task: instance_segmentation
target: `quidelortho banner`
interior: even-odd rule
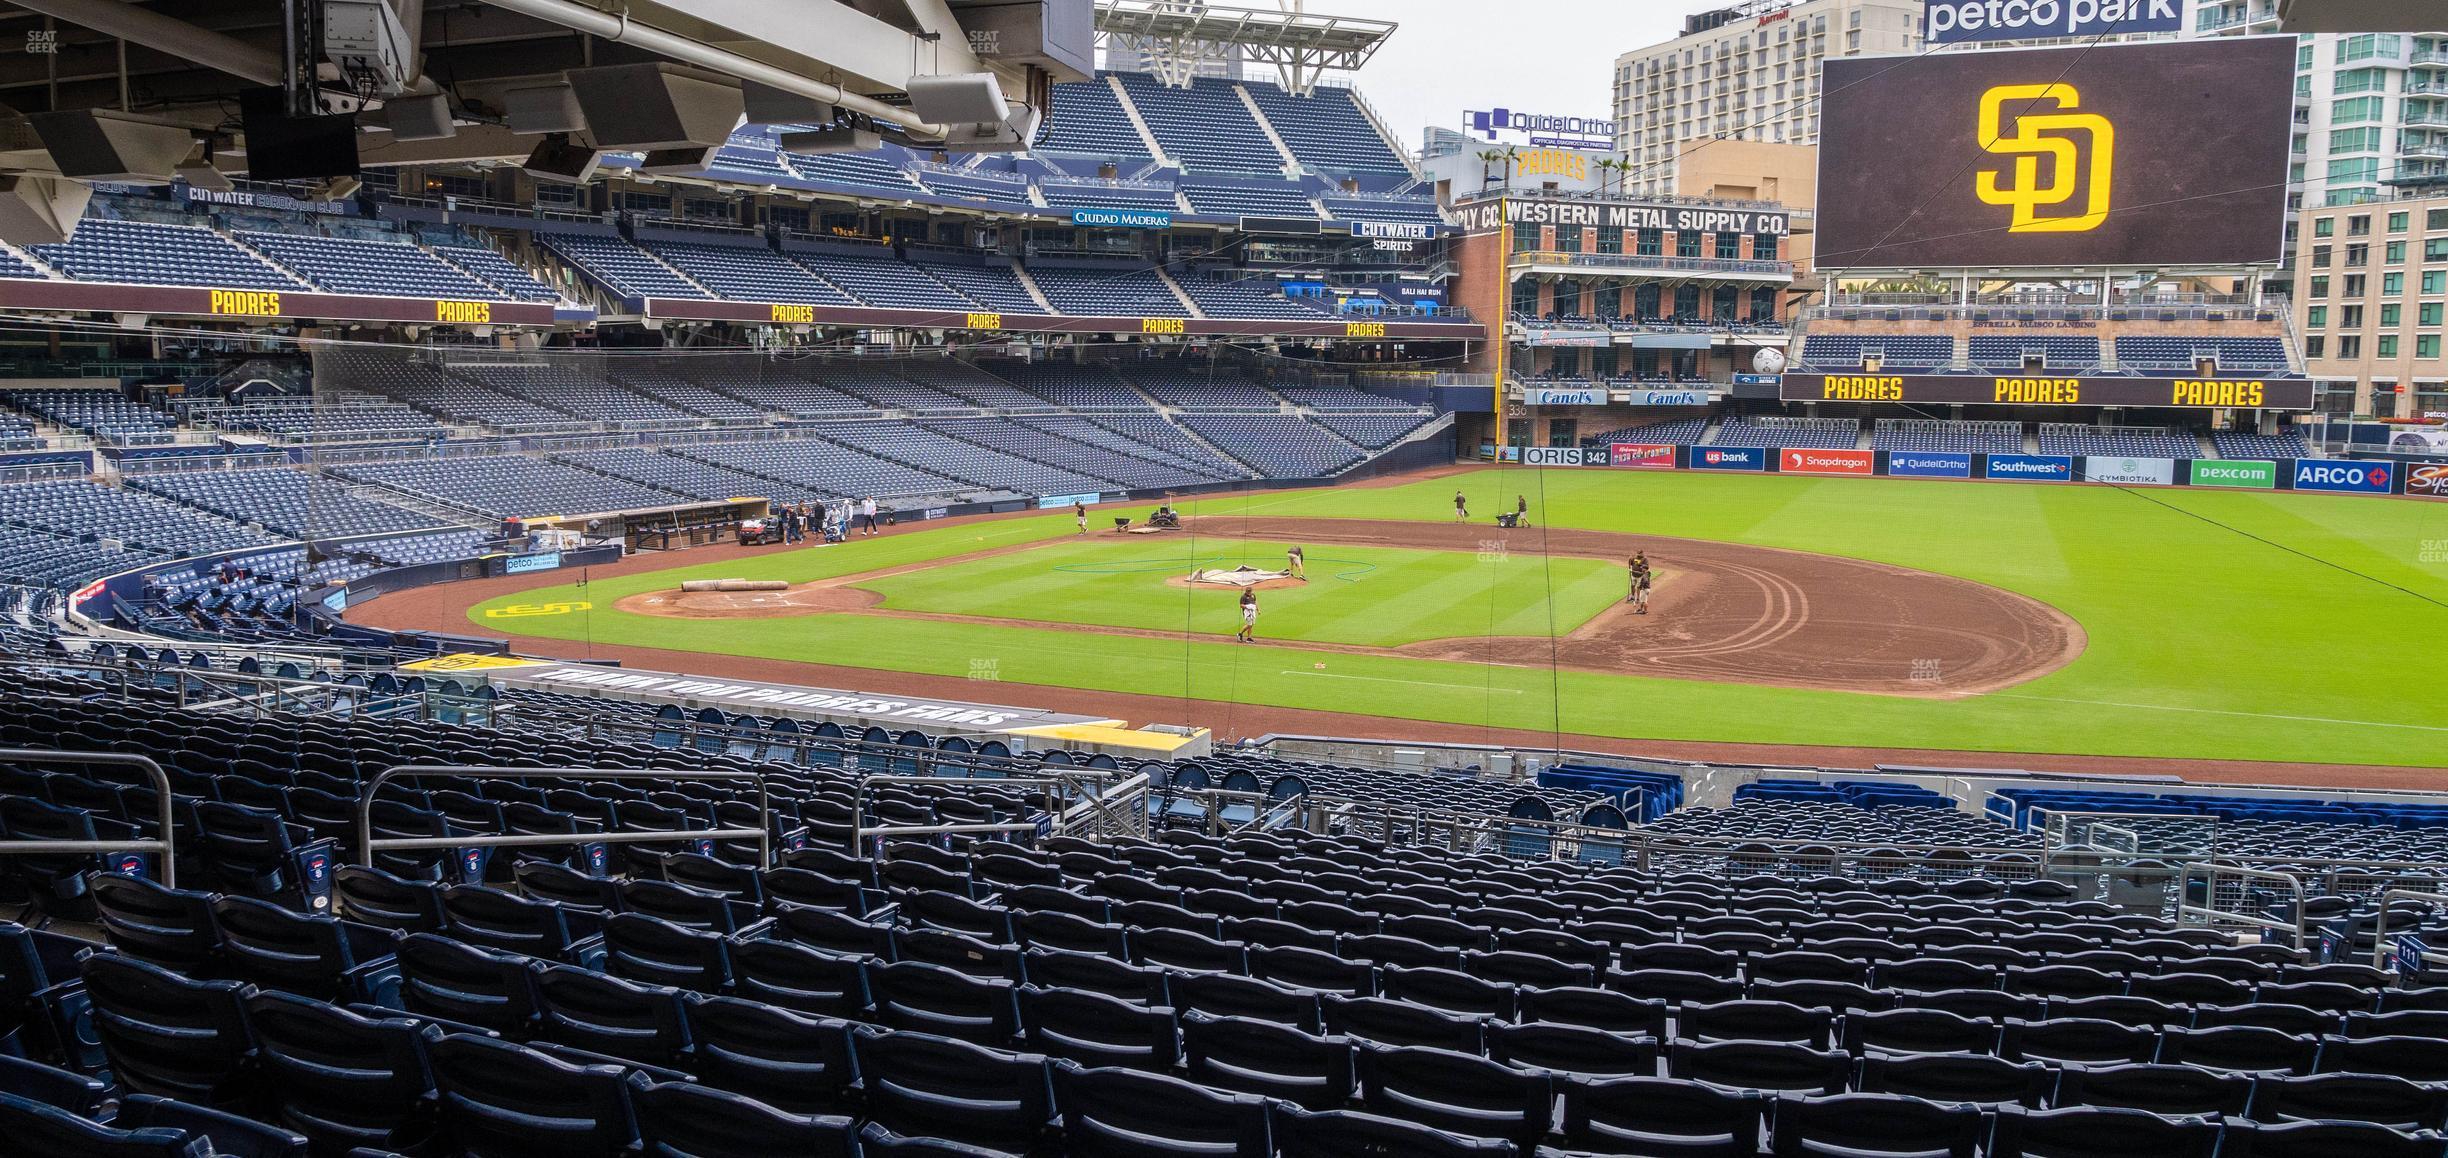
[[[2191,460],[2188,475],[2188,484],[2194,486],[2263,489],[2275,489],[2278,471],[2276,462],[2257,460]]]
[[[2389,494],[2396,476],[2395,464],[2386,461],[2299,459],[2293,465],[2291,484],[2295,490],[2364,494]]]
[[[2405,493],[2409,495],[2438,498],[2448,498],[2448,463],[2420,463],[2406,465],[2405,470]]]
[[[1671,468],[1675,466],[1675,447],[1671,445],[1618,443],[1608,447],[1608,463],[1616,467]]]
[[[2079,45],[1915,56],[1830,58],[1824,66],[1814,266],[1822,270],[1964,268],[2235,266],[2278,260],[2283,246],[2296,39],[2272,36]]]
[[[2238,377],[2226,378],[2037,377],[2020,375],[1922,375],[1788,372],[1779,383],[1780,397],[1787,401],[1883,402],[1983,405],[2307,410],[2313,403],[2313,383],[2308,379]]]
[[[1585,453],[1578,447],[1524,447],[1522,460],[1525,465],[1536,466],[1582,466]]]
[[[2168,458],[2133,458],[2089,456],[2083,459],[2080,478],[2084,481],[2130,485],[2171,485],[2175,482],[2176,460]]]
[[[1742,471],[1763,471],[1767,467],[1769,450],[1765,448],[1694,446],[1690,450],[1687,468],[1699,470]]]
[[[1895,451],[1889,453],[1887,473],[1892,476],[1967,479],[1972,476],[1972,454],[1958,452]]]
[[[2068,455],[1987,454],[1985,458],[1984,474],[1986,478],[2020,481],[2040,481],[2059,482],[2070,481],[2073,475],[2073,459]]]
[[[2183,0],[1928,0],[1925,10],[1924,39],[1932,45],[2003,40],[2090,37],[2116,34],[2181,31],[2185,5]]]

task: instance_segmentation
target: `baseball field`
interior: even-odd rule
[[[2436,766],[2448,750],[2448,704],[2438,692],[2448,623],[2448,503],[2243,491],[1489,468],[1411,481],[1181,502],[1190,529],[1157,537],[1114,534],[1110,515],[1144,516],[1153,504],[1096,508],[1085,538],[1068,512],[895,529],[881,538],[639,568],[571,584],[564,573],[466,608],[462,631],[706,655],[690,670],[721,675],[719,656],[999,681],[972,698],[1028,703],[1028,685],[1179,698],[1184,704],[1289,708],[1598,737],[2337,764]],[[1262,590],[1258,645],[1234,643],[1236,592],[1183,585],[1193,567],[1282,567],[1289,544],[1306,548],[1308,581]],[[791,592],[690,602],[675,597],[682,578],[786,579]],[[1626,554],[1643,550],[1660,576],[1651,615],[1623,606]],[[1533,527],[1500,532],[1488,515],[1528,500]],[[1468,495],[1474,518],[1454,520],[1455,489]]]

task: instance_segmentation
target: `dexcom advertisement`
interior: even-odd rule
[[[2230,266],[2277,261],[2281,255],[2296,51],[2293,37],[2247,37],[1830,60],[1825,64],[1815,263],[1821,269]]]

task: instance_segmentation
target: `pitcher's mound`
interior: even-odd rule
[[[620,600],[615,606],[621,611],[670,617],[708,619],[756,618],[822,614],[864,610],[879,605],[882,597],[872,592],[848,586],[802,586],[780,591],[662,591],[642,593]]]
[[[1268,570],[1243,565],[1231,568],[1209,568],[1196,570],[1187,576],[1178,576],[1168,579],[1168,585],[1185,588],[1235,590],[1269,590],[1306,584],[1305,580],[1293,577],[1288,571]]]

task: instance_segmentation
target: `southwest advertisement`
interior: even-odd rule
[[[1830,58],[1824,66],[1815,265],[1822,269],[2236,266],[2281,258],[2296,57],[2295,38],[2273,36],[2140,42],[1922,55],[1907,70],[1893,57]],[[1944,20],[1960,30],[1971,8],[1982,10],[1981,22],[2032,25],[2036,9],[2050,9],[2051,31],[2003,29],[2003,36],[2057,36],[2072,7],[2091,8],[2095,21],[2130,3],[1941,3],[1929,5],[1932,44]]]
[[[2070,481],[2073,476],[2073,459],[2068,455],[1987,454],[1985,458],[1985,476],[1992,479],[2009,479],[2021,481]]]

